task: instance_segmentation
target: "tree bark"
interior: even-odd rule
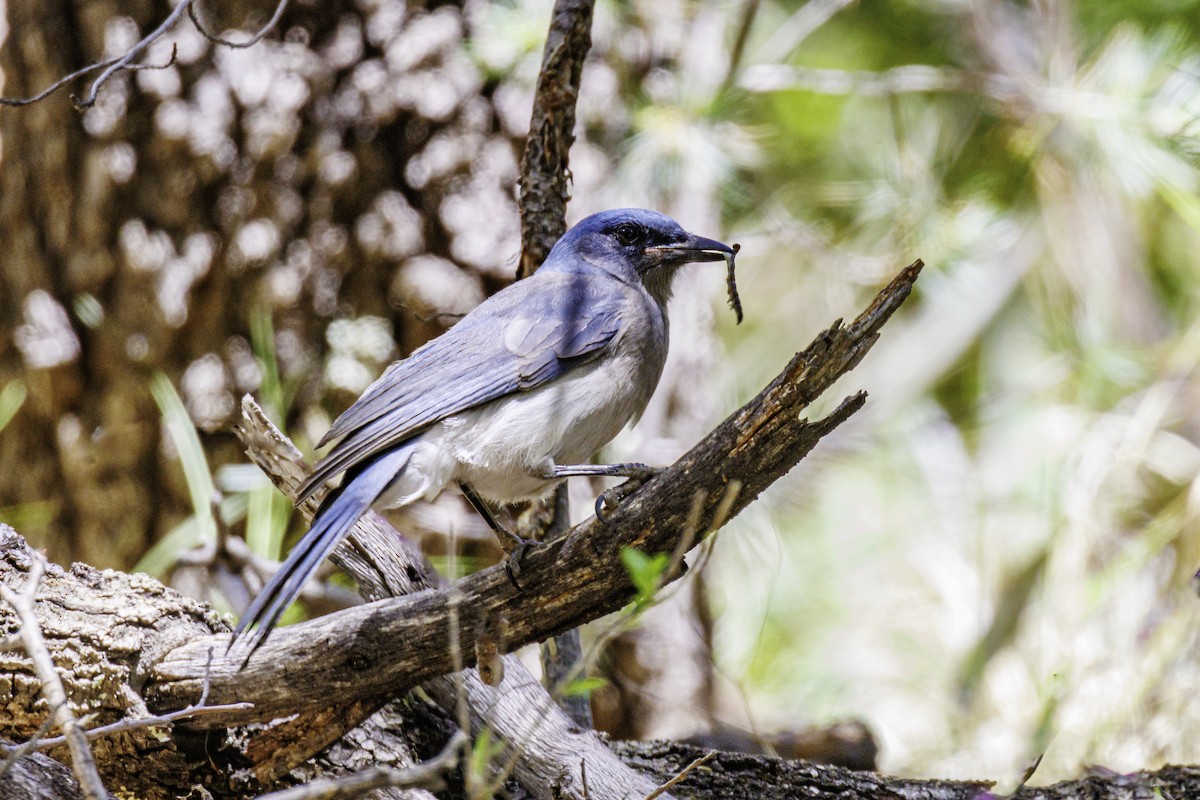
[[[144,708],[136,697],[136,675],[144,673],[139,645],[145,645],[148,657],[166,641],[193,636],[221,625],[212,612],[148,578],[77,565],[67,572],[51,565],[39,597],[38,614],[51,635],[59,624],[69,627],[69,636],[51,639],[71,701],[78,711],[101,709],[103,719]],[[678,796],[722,800],[810,797],[857,797],[866,800],[899,800],[917,797],[944,800],[975,800],[991,791],[991,783],[899,778],[766,757],[713,751],[673,742],[614,742],[612,751],[628,768],[643,775],[652,786],[675,778],[699,758],[715,753],[709,761],[694,768],[673,787]],[[152,732],[148,729],[92,742],[98,763],[110,786],[142,798],[195,797],[192,782],[215,798],[247,798],[262,788],[231,780],[230,749],[239,750],[235,732],[192,733],[178,727]],[[1148,797],[1200,797],[1200,767],[1176,766],[1150,772],[1095,775],[1046,787],[1022,788],[1013,800],[1137,800]],[[36,800],[76,800],[80,796],[68,769],[45,755],[33,754],[16,761],[0,779],[0,797]],[[19,740],[37,728],[47,711],[37,703],[37,687],[30,685],[27,659],[8,651],[0,662],[0,679],[11,698],[0,718],[0,736]],[[361,762],[363,753],[387,761],[376,730],[348,740],[290,779],[343,772]],[[12,529],[0,525],[0,580],[15,588],[22,586],[34,554]],[[609,796],[600,777],[588,772],[592,798]],[[0,635],[13,632],[12,613],[0,607]]]

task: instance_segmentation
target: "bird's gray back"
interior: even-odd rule
[[[448,331],[392,366],[337,420],[324,440],[342,439],[320,462],[300,491],[305,497],[324,481],[378,453],[393,448],[441,420],[505,396],[532,391],[616,349],[639,362],[637,386],[612,388],[619,396],[636,395],[639,415],[656,385],[666,353],[666,323],[662,311],[639,284],[627,283],[599,270],[581,266],[576,269],[546,269],[495,294]]]

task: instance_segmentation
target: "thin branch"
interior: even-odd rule
[[[194,0],[183,0],[157,28],[134,45],[123,55],[110,63],[93,82],[85,98],[80,101],[72,95],[72,101],[77,109],[89,108],[95,104],[100,87],[118,72],[136,67],[133,62],[149,45],[158,40],[178,22]]]
[[[455,767],[469,738],[464,732],[458,731],[436,757],[408,768],[398,769],[391,767],[372,767],[345,776],[315,780],[303,785],[260,796],[258,800],[340,800],[344,798],[357,798],[372,790],[389,788],[400,789],[420,788],[433,792],[445,788],[445,775]]]
[[[655,791],[648,795],[644,800],[654,800],[673,787],[684,780],[694,770],[710,761],[717,755],[716,751],[706,754],[694,760],[676,775],[655,789]]]
[[[543,262],[557,240],[566,230],[566,205],[569,198],[569,154],[574,138],[575,114],[584,61],[590,47],[594,0],[555,0],[536,89],[529,130],[521,162],[519,206],[522,232],[522,251],[517,278],[530,276]],[[551,690],[582,666],[582,644],[578,629],[561,632],[542,643],[540,650],[545,684]],[[556,701],[580,728],[591,729],[593,721],[587,697],[567,696],[554,690]],[[570,518],[567,485],[557,486],[554,496],[554,515],[546,534],[549,539],[566,532]]]
[[[0,106],[19,107],[26,106],[41,101],[72,81],[96,70],[112,66],[122,60],[125,56],[116,56],[80,69],[60,79],[49,87],[38,94],[27,98],[12,98],[0,97]],[[173,44],[171,56],[165,64],[128,64],[123,68],[128,71],[153,70],[167,69],[177,63],[177,46]]]
[[[247,48],[256,44],[276,28],[288,5],[288,0],[279,0],[272,16],[267,23],[245,42],[234,42],[211,33],[203,26],[194,7],[197,0],[182,0],[156,29],[141,39],[124,53],[82,68],[65,76],[38,94],[24,98],[0,98],[0,106],[20,107],[39,102],[73,81],[99,70],[103,71],[92,83],[85,97],[80,99],[73,95],[71,99],[77,110],[81,110],[92,107],[96,102],[100,88],[120,71],[158,70],[165,69],[177,63],[177,47],[173,44],[171,58],[164,64],[133,63],[149,46],[160,39],[179,22],[186,13],[199,32],[209,41],[219,45],[237,49]]]
[[[250,47],[257,43],[276,27],[288,5],[288,0],[279,0],[273,15],[263,27],[249,39],[243,42],[235,42],[216,35],[208,31],[201,22],[192,2],[187,3],[188,7],[187,12],[190,19],[198,31],[209,41],[215,44],[237,49],[242,49]]]
[[[851,4],[855,0],[810,0],[778,27],[759,53],[760,60],[765,63],[776,63],[784,60],[793,53],[800,44],[839,12]]]
[[[556,241],[566,231],[566,205],[569,198],[569,149],[574,140],[575,110],[584,60],[591,45],[590,33],[593,14],[593,0],[556,0],[537,84],[530,128],[522,158],[519,202],[522,230],[522,252],[517,278],[528,276],[540,266]]]
[[[741,67],[750,33],[760,5],[761,0],[745,0],[731,52],[726,74],[721,85],[721,91],[724,92],[733,86]]]
[[[41,684],[41,690],[59,727],[63,732],[72,758],[73,772],[87,800],[105,800],[108,796],[100,777],[84,732],[68,705],[66,693],[45,641],[35,611],[35,597],[46,567],[46,561],[40,553],[35,553],[24,588],[19,593],[0,582],[0,597],[13,608],[21,622],[20,633],[27,653],[33,663]]]
[[[45,735],[54,725],[55,709],[51,709],[50,713],[45,718],[34,735],[21,744],[7,747],[8,753],[4,761],[0,763],[0,778],[1,780],[18,760],[37,750]]]

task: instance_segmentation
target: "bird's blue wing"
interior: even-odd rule
[[[300,488],[297,503],[306,498],[323,483],[373,455],[395,447],[444,418],[507,395],[536,388],[598,355],[618,334],[626,297],[618,282],[575,273],[537,275],[513,285],[489,299],[444,334],[393,365],[336,421],[322,442],[340,439]]]

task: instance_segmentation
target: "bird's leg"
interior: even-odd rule
[[[467,501],[472,507],[484,520],[494,533],[507,537],[514,542],[512,549],[508,550],[505,562],[505,568],[511,583],[515,588],[520,589],[517,579],[521,574],[520,562],[529,546],[535,544],[534,540],[524,538],[510,531],[501,525],[485,502],[467,482],[459,482],[459,487]]]
[[[617,506],[623,500],[664,469],[660,467],[654,467],[639,463],[622,463],[603,465],[581,465],[553,466],[553,476],[557,478],[581,476],[624,477],[629,479],[601,493],[596,501],[595,512],[598,519],[607,524],[607,517]]]

